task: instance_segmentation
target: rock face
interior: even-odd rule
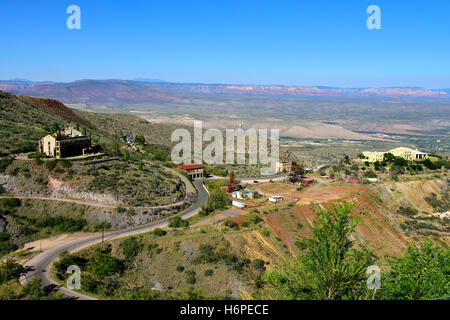
[[[7,222],[3,220],[0,219],[0,233],[2,232],[6,232],[6,230]]]

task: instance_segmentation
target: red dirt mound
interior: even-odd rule
[[[70,109],[60,102],[56,100],[51,99],[39,98],[23,96],[15,96],[15,98],[35,107],[43,110],[49,113],[78,124],[92,128],[94,127],[90,122],[82,118],[77,115]]]

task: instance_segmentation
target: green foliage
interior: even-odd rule
[[[268,273],[266,277],[269,285],[268,295],[282,299],[355,299],[364,298],[367,293],[365,285],[367,267],[373,263],[373,257],[371,253],[365,246],[359,245],[354,240],[350,240],[356,227],[356,220],[349,215],[353,205],[348,203],[340,203],[319,211],[312,228],[313,237],[309,239],[304,239],[307,251],[301,255],[296,263],[284,265],[280,270]]]
[[[418,213],[419,212],[415,209],[410,207],[405,207],[401,206],[398,210],[397,212],[402,215],[410,217],[416,216]]]
[[[161,237],[165,235],[166,235],[167,232],[165,230],[158,228],[157,228],[153,230],[153,234],[156,236]]]
[[[408,161],[401,157],[396,157],[393,162],[393,165],[399,167],[406,167],[408,165]]]
[[[20,248],[19,247],[17,244],[7,241],[10,239],[8,237],[8,240],[2,240],[0,243],[0,257],[8,254],[11,252],[15,251]]]
[[[20,276],[23,271],[23,266],[11,260],[8,260],[0,262],[0,284],[2,284],[6,283],[6,280],[10,281],[19,279]],[[8,279],[6,279],[6,276],[8,276]]]
[[[47,299],[47,295],[44,287],[43,287],[40,279],[33,279],[25,285],[23,289],[23,292],[27,300],[45,300]]]
[[[204,275],[207,276],[212,276],[214,273],[215,272],[211,269],[207,269],[206,271],[205,269]]]
[[[65,280],[68,276],[67,271],[70,266],[75,265],[81,268],[84,268],[86,264],[87,260],[83,258],[71,254],[66,251],[63,251],[59,256],[57,261],[53,264],[57,278],[60,280]]]
[[[209,215],[215,211],[215,210],[219,210],[227,208],[231,203],[225,191],[222,190],[221,187],[222,186],[220,181],[210,181],[206,183],[206,185],[210,193],[210,197],[206,206],[207,207],[202,207],[200,214],[205,216]]]
[[[45,163],[46,168],[50,171],[52,171],[56,166],[57,165],[56,160],[47,160]]]
[[[132,262],[139,253],[140,253],[144,246],[142,242],[140,242],[138,238],[134,237],[129,237],[131,238],[127,238],[120,243],[120,247],[122,251],[122,253],[125,257],[127,262]]]
[[[195,271],[189,270],[185,272],[187,277],[186,279],[186,283],[192,285],[196,283],[196,275]]]
[[[396,157],[391,153],[385,153],[383,156],[384,161],[389,162],[391,163],[395,161]]]
[[[130,153],[129,151],[125,149],[123,153],[123,160],[125,161],[129,161],[130,159]]]
[[[100,279],[105,279],[105,278],[113,275],[120,274],[124,269],[122,263],[117,259],[111,255],[111,250],[110,246],[101,246],[95,248],[93,252],[90,256],[87,265],[88,271]]]
[[[257,224],[263,220],[258,212],[250,212],[246,214],[245,215],[245,221],[243,225],[245,227],[246,227]]]
[[[0,160],[0,172],[4,172],[5,169],[13,162],[13,158],[11,157],[1,157]]]
[[[197,289],[197,290],[193,287],[191,287],[188,292],[184,295],[183,300],[201,300],[205,299],[203,292],[201,289]]]
[[[145,145],[145,143],[146,141],[144,136],[142,135],[136,135],[135,138],[135,143],[138,144]]]
[[[391,256],[389,259],[389,264],[390,270],[382,281],[380,294],[383,299],[396,300],[413,300],[438,298],[450,295],[450,250],[435,246],[430,241],[426,241],[424,245],[420,248],[412,244],[409,245],[404,256],[397,257]]]
[[[16,198],[3,198],[2,200],[1,198],[1,203],[2,207],[8,210],[13,210],[21,206],[21,200]]]
[[[377,176],[377,174],[372,170],[367,170],[363,175],[364,177],[369,178],[376,178]]]
[[[264,273],[266,271],[265,262],[261,259],[256,259],[252,261],[252,267],[256,269],[258,273]]]
[[[50,228],[60,233],[67,232],[75,232],[83,230],[88,224],[87,220],[83,218],[72,218],[60,215],[54,217],[52,216],[46,216],[36,220],[35,226],[39,228]]]
[[[185,220],[184,220],[179,216],[173,216],[175,217],[170,217],[168,220],[168,226],[172,228],[177,228],[188,227],[189,225],[189,221]]]
[[[225,226],[230,228],[234,228],[238,226],[238,224],[232,220],[228,218],[229,219],[225,219],[224,224]]]
[[[183,272],[185,268],[183,267],[185,266],[178,265],[176,269],[178,272]]]

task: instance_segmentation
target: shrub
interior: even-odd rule
[[[137,238],[135,237],[130,237],[132,238],[128,238],[121,242],[120,247],[122,251],[122,253],[125,257],[128,263],[129,262],[130,262],[139,254],[143,247],[143,243],[139,242]]]
[[[261,273],[265,272],[266,268],[265,266],[265,262],[261,259],[256,259],[252,261],[252,265],[257,271],[257,272]]]
[[[15,279],[19,279],[20,275],[23,270],[23,269],[22,265],[18,264],[11,260],[5,260],[7,261],[2,261],[0,264],[0,284],[2,284],[6,283],[6,280],[10,281]],[[8,279],[6,279],[6,276],[8,276]]]
[[[196,274],[195,271],[186,271],[187,278],[186,280],[187,284],[191,284],[192,285],[196,283],[196,276],[195,278]]]
[[[2,207],[6,209],[13,210],[16,208],[21,206],[21,202],[20,199],[14,198],[5,198],[1,200]]]
[[[179,265],[178,265],[176,269],[178,272],[183,272],[185,268],[183,266]]]
[[[215,272],[211,269],[207,269],[207,271],[206,269],[204,273],[205,275],[206,276],[212,276],[214,273]]]
[[[88,271],[92,273],[96,276],[101,279],[105,279],[105,278],[116,274],[120,274],[123,270],[123,266],[120,261],[111,255],[111,251],[110,247],[105,248],[101,247],[97,247],[91,255],[88,264]]]
[[[180,216],[175,216],[168,219],[169,225],[169,227],[174,228],[188,227],[189,226],[189,222],[187,220],[183,220]]]
[[[45,164],[46,168],[50,171],[52,171],[56,166],[57,165],[56,160],[49,160],[45,162]]]
[[[237,227],[239,225],[236,222],[230,219],[226,219],[224,222],[224,224],[226,227],[233,228]]]
[[[158,228],[157,228],[153,230],[153,234],[156,236],[161,237],[165,235],[166,235],[167,232],[165,230]]]

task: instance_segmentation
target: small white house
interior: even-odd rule
[[[257,198],[259,194],[258,193],[256,190],[245,190],[244,193],[244,198],[248,199],[252,199]]]
[[[270,196],[269,199],[269,201],[275,203],[283,201],[283,198],[281,196],[273,195],[275,196]]]
[[[376,178],[367,178],[368,181],[374,183],[378,182],[378,179]]]
[[[241,202],[242,201],[233,200],[232,203],[233,206],[240,208],[245,208],[245,203]]]
[[[232,193],[232,197],[235,198],[240,199],[244,199],[244,195],[243,192],[239,191],[236,191]]]

